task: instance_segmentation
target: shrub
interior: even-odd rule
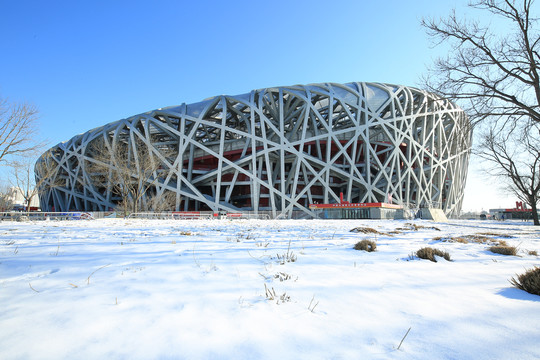
[[[366,227],[357,227],[352,229],[349,231],[355,233],[374,234],[381,234],[380,232],[372,228]]]
[[[429,227],[427,226],[419,225],[412,223],[406,223],[405,225],[410,227],[409,231],[410,230],[418,231],[420,229],[430,229],[438,231],[442,231],[438,228],[433,226]]]
[[[511,279],[510,282],[514,287],[535,295],[540,295],[540,267],[534,267],[534,269],[529,269],[523,274],[517,276],[517,280],[514,278]]]
[[[490,240],[493,240],[485,235],[479,234],[474,234],[472,235],[466,235],[465,238],[470,241],[474,243],[478,243],[480,244],[488,242],[492,241]]]
[[[447,236],[445,237],[434,237],[433,239],[434,241],[451,242],[456,242],[466,244],[468,244],[468,240],[462,237],[451,237]]]
[[[517,248],[512,246],[491,246],[488,250],[494,253],[505,255],[513,255],[513,256],[517,255]]]
[[[376,251],[376,243],[373,241],[365,239],[355,244],[354,249],[357,250],[361,250],[365,251],[370,252]]]
[[[484,235],[498,237],[508,238],[512,238],[515,237],[509,234],[503,233],[487,232],[480,232],[482,233],[477,233],[477,235]]]
[[[443,257],[446,261],[451,261],[450,255],[448,252],[437,249],[436,249],[429,247],[419,249],[416,253],[417,258],[425,259],[429,260],[433,262],[437,262],[435,256]]]
[[[452,237],[451,236],[441,237],[434,237],[433,240],[435,241],[452,242],[452,243],[456,242],[466,244],[470,242],[474,243],[483,244],[495,245],[506,246],[509,244],[504,240],[495,240],[486,236],[485,234],[492,234],[490,233],[486,233],[480,234],[467,235]]]

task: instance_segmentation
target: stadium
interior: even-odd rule
[[[35,165],[42,211],[109,211],[125,205],[134,211],[193,211],[269,213],[273,217],[291,218],[294,213],[306,217],[320,216],[311,204],[353,204],[392,203],[411,208],[434,207],[451,216],[460,212],[466,178],[472,133],[466,113],[451,102],[436,95],[410,87],[377,83],[354,82],[345,84],[327,83],[266,88],[235,96],[216,96],[197,103],[162,108],[117,121],[89,131],[57,145],[43,154]]]

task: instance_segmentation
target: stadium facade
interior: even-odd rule
[[[358,203],[392,202],[409,206],[436,206],[450,216],[460,211],[466,179],[472,132],[466,114],[453,103],[436,95],[410,87],[376,83],[355,82],[344,84],[327,83],[266,88],[235,96],[216,96],[201,102],[159,109],[114,122],[79,135],[50,149],[37,161],[36,178],[43,181],[39,193],[42,209],[46,211],[110,211],[124,199],[114,174],[128,165],[130,182],[148,187],[140,197],[141,209],[149,208],[158,199],[168,197],[172,211],[270,211],[272,215],[290,217],[293,211],[300,211],[307,216],[316,214],[308,207],[313,203],[339,203],[341,194],[347,202]],[[144,162],[156,164],[150,174],[144,173]]]

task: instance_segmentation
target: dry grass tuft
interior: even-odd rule
[[[453,237],[449,236],[443,237],[434,237],[433,239],[434,241],[451,242],[456,242],[465,244],[472,243],[483,244],[487,244],[495,246],[509,246],[505,240],[496,240],[485,235],[486,233],[482,234],[476,234],[460,236]]]
[[[366,227],[357,227],[352,229],[349,231],[355,233],[374,234],[383,234],[378,231],[372,228]]]
[[[488,250],[494,253],[505,255],[510,255],[514,256],[517,255],[517,248],[512,246],[502,246],[496,245],[498,246],[491,246]]]
[[[538,256],[538,254],[536,250],[530,250],[529,252],[528,250],[528,255],[534,256]]]
[[[514,236],[508,234],[504,234],[491,232],[480,232],[482,233],[477,233],[477,235],[481,235],[490,236],[506,238],[513,238]]]
[[[429,229],[438,231],[442,231],[438,228],[433,226],[427,226],[419,225],[412,223],[405,223],[405,226],[407,227],[399,227],[394,230],[401,231],[417,231],[420,229]]]
[[[446,261],[451,261],[450,255],[448,252],[437,249],[436,249],[429,247],[419,249],[416,253],[416,256],[422,259],[426,259],[431,261],[433,262],[437,262],[435,256],[443,257]]]
[[[365,251],[370,252],[376,251],[376,243],[373,241],[365,239],[355,244],[354,249],[357,250],[361,250]]]
[[[471,242],[481,244],[489,242],[494,239],[488,237],[484,235],[478,234],[475,234],[471,235],[467,235],[463,237],[465,238]]]
[[[524,274],[517,275],[517,279],[513,278],[509,282],[515,287],[522,290],[535,295],[540,295],[540,267],[535,267],[532,269],[527,270]]]
[[[446,236],[448,237],[434,237],[433,239],[434,241],[451,242],[455,242],[467,244],[468,242],[469,244],[468,240],[462,237],[452,237]]]

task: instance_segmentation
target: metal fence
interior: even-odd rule
[[[93,215],[89,213],[85,212],[0,212],[0,220],[5,221],[16,221],[39,220],[91,220],[95,219]]]

